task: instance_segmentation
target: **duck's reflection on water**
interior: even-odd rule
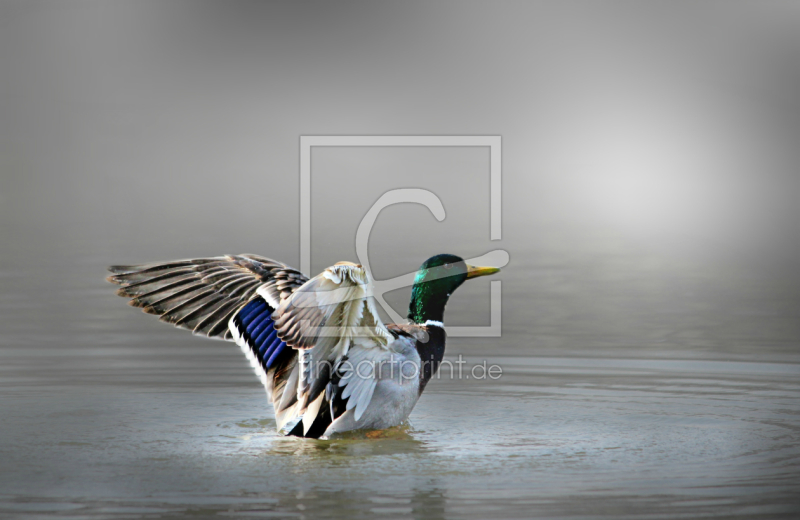
[[[307,457],[334,462],[337,456],[343,456],[350,460],[356,457],[420,454],[429,449],[426,443],[415,438],[414,431],[410,425],[406,424],[384,430],[358,430],[336,434],[329,439],[307,439],[288,436],[275,439],[271,448],[265,451],[264,455],[294,455],[300,458]]]

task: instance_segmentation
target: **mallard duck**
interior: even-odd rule
[[[466,280],[499,272],[499,268],[468,266],[461,257],[444,253],[425,260],[417,272],[412,290],[408,316],[410,324],[384,324],[377,312],[368,275],[363,266],[348,262],[337,263],[310,280],[299,271],[277,261],[255,255],[246,254],[132,266],[111,266],[108,281],[122,286],[116,294],[133,299],[128,303],[173,325],[207,337],[234,341],[239,345],[262,382],[273,405],[278,430],[287,435],[317,438],[356,429],[380,430],[399,425],[406,420],[443,359],[446,337],[443,316],[448,297]]]

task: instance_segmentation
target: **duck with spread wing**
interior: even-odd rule
[[[312,279],[285,264],[255,255],[236,255],[133,266],[112,266],[109,281],[121,286],[118,295],[131,298],[130,304],[165,321],[199,335],[237,342],[261,380],[274,407],[278,430],[288,435],[317,438],[356,429],[384,429],[401,424],[408,417],[429,380],[434,376],[444,356],[446,336],[442,318],[449,296],[466,280],[499,272],[498,268],[469,266],[458,255],[440,254],[425,261],[415,275],[407,324],[384,324],[377,313],[368,274],[361,265],[340,261]]]

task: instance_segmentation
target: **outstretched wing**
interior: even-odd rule
[[[118,291],[119,295],[132,298],[131,305],[142,308],[145,312],[160,316],[161,320],[209,337],[235,341],[240,347],[263,384],[276,410],[276,419],[281,426],[287,413],[278,413],[278,406],[286,388],[291,386],[293,394],[297,385],[289,379],[297,362],[295,352],[277,337],[273,325],[272,314],[282,301],[307,281],[307,276],[277,261],[254,255],[230,255],[222,257],[185,260],[136,266],[115,266],[108,269],[114,273],[108,280],[122,286]]]
[[[282,302],[275,313],[276,319],[275,326],[280,337],[294,348],[332,351],[336,357],[346,354],[348,348],[356,339],[373,342],[377,346],[385,346],[391,337],[378,315],[372,294],[372,288],[365,270],[359,265],[348,262],[339,262],[295,290],[291,296]]]
[[[278,307],[281,301],[306,282],[308,278],[298,271],[276,261],[255,255],[229,255],[222,257],[194,259],[133,266],[113,266],[108,269],[114,274],[107,281],[123,286],[116,292],[121,296],[132,298],[129,304],[142,308],[144,312],[160,316],[160,320],[205,336],[234,341],[233,331],[229,329],[228,322],[258,292],[273,309]]]
[[[230,255],[222,257],[197,259],[134,266],[114,266],[109,281],[121,285],[118,294],[132,299],[130,303],[148,313],[160,316],[161,320],[209,337],[235,341],[240,346],[267,390],[275,409],[277,425],[296,435],[320,436],[332,422],[346,413],[360,417],[368,406],[378,380],[376,371],[364,378],[356,378],[343,362],[349,354],[354,360],[375,363],[391,353],[398,332],[388,330],[378,317],[367,272],[359,265],[343,262],[332,266],[311,280],[298,271],[279,262],[255,255]]]
[[[372,287],[366,272],[361,266],[347,262],[340,262],[304,284],[283,301],[274,314],[274,326],[278,337],[288,345],[298,350],[298,363],[290,380],[296,379],[296,395],[292,396],[288,387],[277,411],[282,411],[293,405],[296,418],[303,416],[305,435],[326,401],[325,390],[337,371],[339,365],[352,349],[365,352],[360,356],[370,357],[370,351],[376,355],[389,349],[389,345],[395,338],[381,321],[372,296]],[[367,407],[374,385],[364,384],[363,393],[348,394],[349,399],[361,403],[360,409]]]

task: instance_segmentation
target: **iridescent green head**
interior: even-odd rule
[[[430,258],[423,263],[417,272],[412,290],[411,300],[408,317],[415,323],[422,324],[429,320],[442,322],[444,309],[450,295],[462,284],[469,279],[499,272],[500,268],[470,266],[460,257],[448,254],[441,254]]]

